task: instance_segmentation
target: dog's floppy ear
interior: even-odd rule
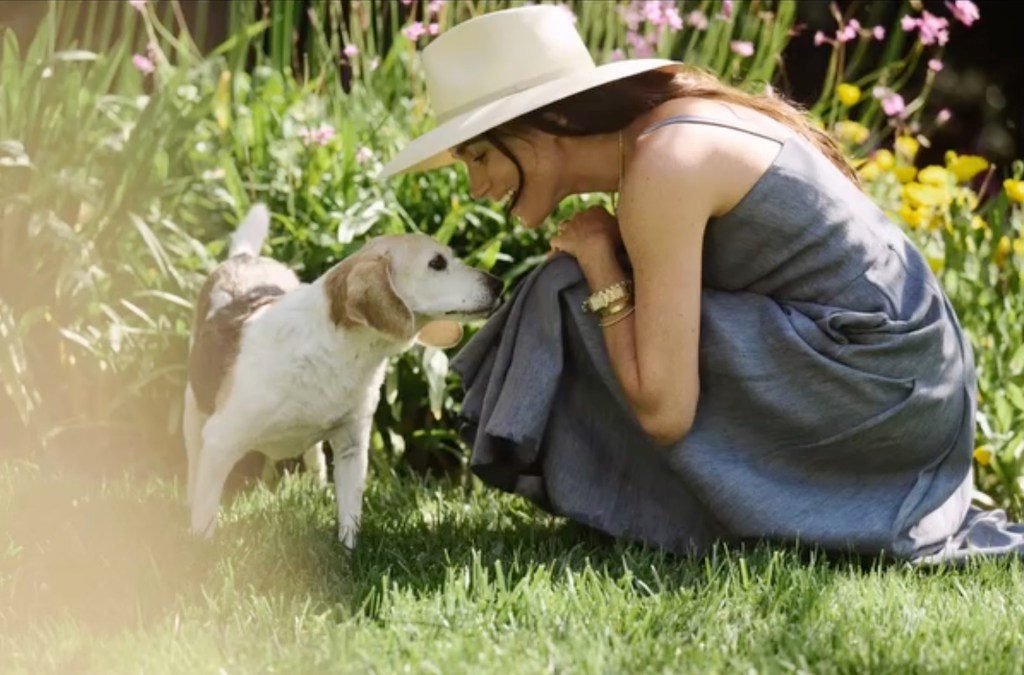
[[[326,288],[329,295],[331,317],[335,324],[350,327],[354,325],[368,326],[397,340],[407,340],[414,336],[414,318],[411,310],[397,293],[392,282],[389,259],[384,256],[355,254],[341,263],[331,272],[326,280]]]
[[[463,335],[463,329],[461,324],[454,321],[437,320],[426,323],[417,334],[416,341],[423,345],[445,349],[458,345]]]

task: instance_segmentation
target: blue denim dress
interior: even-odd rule
[[[770,540],[917,560],[957,560],[974,551],[1024,551],[1019,525],[1007,524],[1002,512],[982,512],[970,506],[976,389],[972,351],[948,300],[922,255],[878,206],[802,136],[783,138],[775,161],[733,210],[708,222],[705,238],[699,357],[700,392],[694,425],[685,437],[670,447],[655,446],[637,423],[613,375],[600,328],[579,306],[590,292],[575,260],[558,255],[530,273],[452,362],[466,390],[462,408],[463,437],[472,448],[471,468],[489,485],[528,497],[544,508],[616,536],[683,553],[703,553],[714,541]],[[687,116],[669,118],[647,132],[667,124],[728,124]]]

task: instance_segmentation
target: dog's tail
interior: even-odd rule
[[[270,213],[266,205],[262,203],[256,203],[251,208],[245,218],[232,235],[229,248],[229,257],[240,255],[246,255],[259,256],[263,244],[268,234],[270,222]]]

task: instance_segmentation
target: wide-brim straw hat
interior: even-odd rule
[[[598,86],[643,72],[679,64],[665,59],[629,59],[597,66],[574,25],[572,15],[563,8],[550,5],[535,5],[497,11],[479,16],[459,24],[444,33],[421,52],[428,98],[436,119],[436,126],[408,144],[383,167],[380,177],[385,178],[403,173],[438,168],[456,161],[450,149],[493,128],[551,103]]]

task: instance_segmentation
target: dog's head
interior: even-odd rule
[[[486,316],[497,306],[503,285],[499,278],[466,265],[454,257],[451,251],[428,236],[407,234],[376,237],[325,274],[324,287],[328,296],[331,318],[336,325],[347,327],[366,326],[397,342],[404,342],[415,338],[423,344],[448,347],[458,343],[462,334],[460,321]]]

